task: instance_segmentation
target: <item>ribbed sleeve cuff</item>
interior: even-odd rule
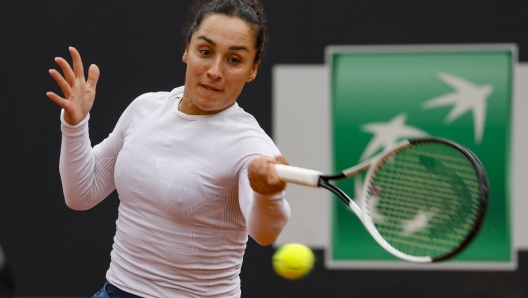
[[[285,191],[282,191],[275,194],[269,195],[262,194],[255,192],[255,197],[258,201],[260,203],[267,204],[265,203],[273,204],[280,200],[284,199],[285,195]]]
[[[75,137],[80,136],[86,133],[88,129],[88,121],[90,117],[89,113],[81,122],[76,125],[71,125],[67,123],[64,119],[64,109],[62,109],[61,112],[60,116],[61,124],[61,130],[64,135],[70,137]]]

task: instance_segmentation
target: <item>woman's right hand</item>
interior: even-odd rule
[[[79,52],[74,48],[70,46],[69,50],[72,57],[73,65],[73,70],[66,60],[60,57],[55,58],[55,60],[62,70],[64,75],[63,77],[56,69],[49,69],[50,74],[58,84],[64,94],[63,98],[53,92],[47,92],[47,96],[54,102],[64,109],[64,120],[71,125],[76,125],[82,121],[87,115],[91,109],[94,101],[96,90],[96,86],[100,73],[99,69],[96,65],[92,64],[88,71],[88,79],[85,80],[82,62]]]

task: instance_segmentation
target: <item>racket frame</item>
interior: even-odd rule
[[[327,189],[333,193],[346,204],[357,216],[377,243],[390,253],[399,258],[408,261],[416,263],[429,263],[443,261],[455,255],[464,249],[476,235],[483,221],[487,209],[489,189],[486,173],[481,163],[475,155],[468,149],[452,141],[440,138],[418,138],[410,140],[403,140],[388,147],[377,155],[354,166],[338,173],[327,175],[317,171],[282,165],[275,165],[279,177],[284,181],[312,187],[319,187]],[[432,142],[443,143],[458,150],[470,161],[474,168],[479,181],[479,187],[480,199],[478,211],[475,221],[465,240],[454,250],[443,255],[434,258],[425,256],[422,257],[406,254],[398,250],[391,245],[384,239],[376,228],[367,207],[368,205],[367,199],[371,187],[371,183],[381,162],[389,156],[414,144],[422,142]],[[329,182],[334,181],[355,176],[367,170],[363,184],[360,196],[357,203],[338,187]]]

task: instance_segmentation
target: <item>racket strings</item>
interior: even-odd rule
[[[368,196],[367,210],[381,236],[391,245],[398,250],[410,255],[421,256],[441,256],[457,248],[466,238],[473,225],[478,212],[480,197],[478,179],[472,164],[461,152],[449,146],[432,142],[417,144],[395,153],[385,159],[376,170],[371,184],[381,188],[381,194]]]
[[[458,164],[444,163],[444,165],[452,170],[456,170],[458,175],[467,179],[472,182],[476,184],[474,180],[475,175],[475,171],[471,168],[467,168],[466,166],[462,166]],[[414,173],[417,169],[421,169],[423,166],[413,163],[416,161],[411,158],[407,156],[402,156],[402,161],[406,161],[409,164],[402,166],[399,170],[401,174],[405,174]],[[456,160],[450,159],[452,163],[453,162],[457,162],[462,163],[466,160],[458,159]],[[449,179],[446,177],[434,177],[436,178],[445,179]],[[429,175],[430,178],[433,175]]]

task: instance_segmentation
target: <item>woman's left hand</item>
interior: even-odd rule
[[[263,156],[252,159],[248,167],[248,177],[252,188],[255,192],[266,195],[274,194],[283,191],[286,187],[286,183],[280,180],[273,164],[282,164],[289,165],[288,161],[282,156],[277,156],[273,158]]]

